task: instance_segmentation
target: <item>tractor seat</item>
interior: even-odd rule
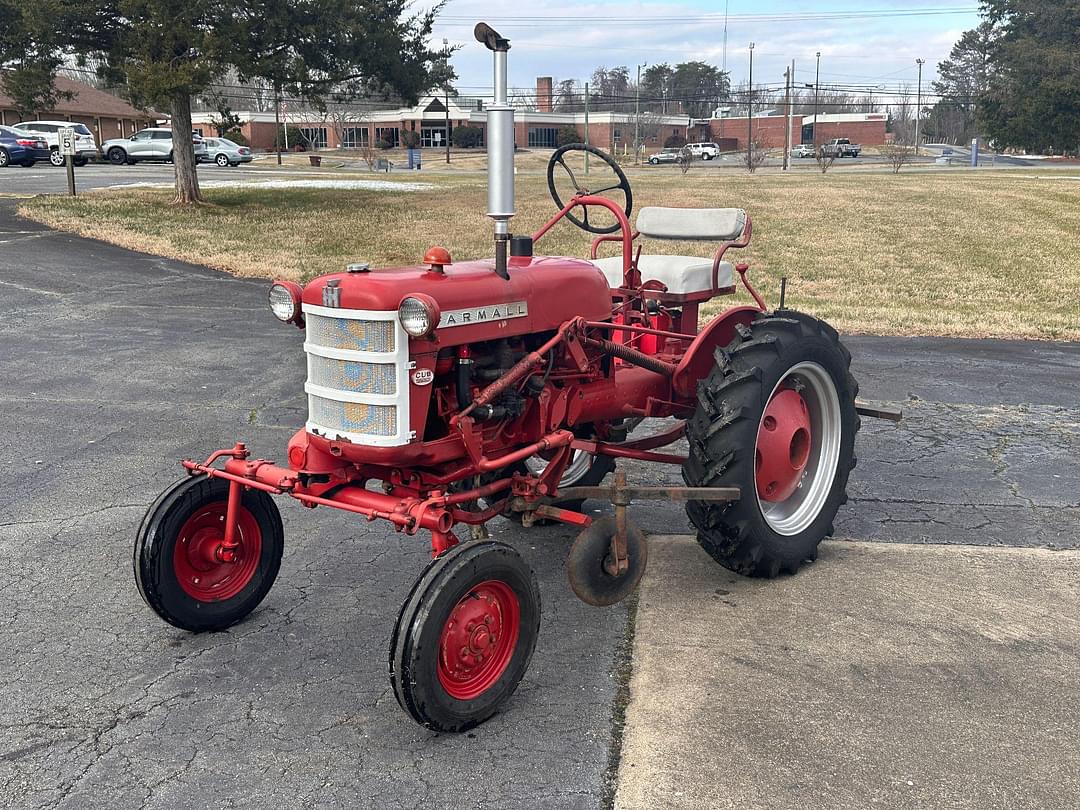
[[[745,229],[747,218],[743,209],[693,209],[646,207],[639,212],[636,222],[636,230],[645,238],[685,241],[729,242],[738,239]],[[653,255],[639,256],[638,267],[643,282],[656,281],[664,285],[671,294],[684,295],[711,291],[713,259],[678,255]],[[591,260],[604,274],[611,288],[620,288],[623,282],[622,255]],[[717,289],[734,286],[734,267],[730,262],[722,261],[718,267]]]

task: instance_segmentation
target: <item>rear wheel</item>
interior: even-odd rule
[[[77,167],[82,167],[88,164],[88,158],[74,158],[74,165]]]
[[[465,732],[494,715],[510,698],[529,665],[538,634],[540,617],[540,592],[532,571],[515,550],[502,542],[484,541],[456,545],[432,561],[415,583],[400,612],[391,640],[389,663],[390,680],[399,704],[415,721],[437,732]]]
[[[225,167],[229,165],[228,157],[224,154],[218,154],[215,159],[215,163],[220,167]]]
[[[136,540],[134,558],[135,579],[141,595],[154,612],[171,625],[195,632],[222,630],[238,622],[254,610],[270,590],[278,572],[283,549],[283,528],[276,505],[268,494],[255,490],[243,491],[236,521],[235,537],[239,545],[231,556],[221,553],[230,482],[198,476],[183,479],[165,491],[149,509],[140,526]]]
[[[65,156],[60,153],[59,149],[54,149],[50,151],[50,163],[55,167],[60,167],[65,165]]]
[[[698,387],[698,407],[687,428],[690,450],[683,477],[690,486],[739,486],[743,497],[735,503],[689,502],[687,511],[703,548],[722,565],[744,575],[772,577],[782,572],[794,573],[803,561],[816,558],[819,541],[832,533],[835,514],[846,498],[846,483],[855,464],[854,439],[860,423],[853,404],[859,387],[849,372],[850,356],[833,328],[810,316],[788,310],[758,317],[750,327],[742,327],[733,343],[716,352],[716,367]]]

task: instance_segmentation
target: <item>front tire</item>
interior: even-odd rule
[[[177,627],[194,632],[222,630],[242,620],[265,598],[278,574],[283,548],[283,527],[276,505],[268,494],[254,489],[243,492],[237,516],[236,538],[239,544],[233,562],[221,562],[217,552],[223,537],[229,482],[221,479],[198,476],[184,478],[162,493],[149,509],[138,530],[134,553],[134,570],[137,587],[145,602],[161,619]]]
[[[418,723],[434,731],[457,733],[472,728],[494,715],[510,698],[527,669],[536,643],[541,613],[539,588],[531,569],[511,546],[491,540],[456,545],[431,562],[415,583],[400,612],[390,643],[389,678],[399,705]]]
[[[9,166],[10,162],[10,156],[8,152],[0,147],[0,168],[5,168]]]
[[[751,325],[739,328],[731,344],[715,352],[716,364],[709,376],[698,384],[698,408],[686,427],[691,451],[682,471],[688,486],[739,486],[743,496],[733,503],[689,501],[686,512],[698,531],[698,542],[716,561],[739,574],[772,578],[782,572],[795,573],[803,561],[815,559],[821,539],[832,534],[835,513],[846,500],[846,483],[855,464],[854,441],[860,422],[854,406],[859,386],[849,372],[850,356],[833,327],[808,315],[788,310],[758,316]]]
[[[54,149],[50,151],[50,164],[55,167],[61,167],[65,165],[65,156],[60,153],[59,149]]]
[[[112,147],[107,154],[107,158],[110,163],[114,165],[121,165],[127,162],[127,154],[121,147]]]

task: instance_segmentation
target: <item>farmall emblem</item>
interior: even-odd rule
[[[497,304],[473,308],[442,312],[439,328],[445,328],[518,318],[528,316],[527,302],[522,301],[503,304]]]
[[[418,386],[425,386],[431,384],[434,379],[434,372],[429,369],[417,369],[412,375],[412,383]]]

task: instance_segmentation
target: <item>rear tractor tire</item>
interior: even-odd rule
[[[192,632],[220,631],[240,621],[256,608],[268,593],[278,573],[283,550],[283,527],[277,507],[269,494],[256,490],[243,491],[237,515],[236,538],[239,545],[228,560],[221,552],[230,483],[221,479],[196,476],[184,478],[162,493],[147,512],[139,528],[134,551],[134,570],[137,587],[148,606],[167,623]]]
[[[690,501],[686,513],[697,529],[699,543],[718,563],[744,576],[769,577],[796,572],[804,561],[816,559],[819,542],[832,533],[835,514],[847,499],[846,484],[855,465],[854,440],[861,423],[854,407],[859,385],[849,372],[850,356],[835,330],[824,322],[793,310],[757,316],[750,326],[740,326],[732,343],[715,352],[716,363],[710,374],[698,384],[698,406],[686,429],[691,451],[682,471],[688,486],[740,487],[742,499],[731,503]]]

